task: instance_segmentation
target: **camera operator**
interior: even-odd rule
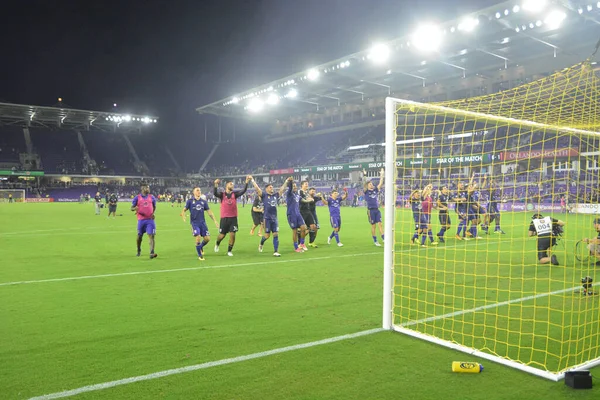
[[[597,238],[583,238],[583,242],[588,244],[587,247],[590,253],[590,255],[596,258],[596,266],[600,266],[600,218],[596,218],[594,221],[594,227],[597,234]]]
[[[559,265],[556,255],[551,254],[552,252],[552,248],[557,242],[557,237],[562,234],[562,228],[565,224],[564,222],[550,217],[544,217],[540,214],[534,214],[530,224],[528,233],[530,237],[537,236],[537,251],[539,263],[544,264],[550,263],[553,265]]]

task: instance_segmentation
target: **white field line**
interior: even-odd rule
[[[322,260],[373,255],[383,255],[383,252],[369,252],[362,253],[335,255],[321,257],[305,258],[299,258],[283,260],[263,261],[259,262],[235,264],[231,264],[180,268],[142,271],[136,271],[119,273],[92,275],[70,277],[20,281],[0,282],[0,287],[13,286],[30,284],[72,281],[115,277],[165,273],[191,271],[213,269],[218,269],[251,266],[260,266],[274,264],[278,264],[290,262],[305,262],[309,261]],[[394,254],[399,254],[414,251],[425,251],[428,249],[421,249],[420,246],[398,251]],[[438,247],[436,249],[453,248],[463,244],[463,241],[454,245]],[[503,241],[488,242],[488,245],[502,243]]]
[[[88,392],[97,391],[138,382],[156,379],[204,369],[256,359],[283,353],[337,342],[369,335],[383,331],[383,327],[340,336],[333,337],[321,340],[279,348],[232,358],[223,359],[215,361],[178,368],[166,370],[148,374],[107,382],[82,387],[75,389],[49,394],[31,398],[28,400],[46,400],[62,398],[73,396]]]

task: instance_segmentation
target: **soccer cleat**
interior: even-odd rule
[[[202,256],[201,255],[198,259],[201,261],[205,261],[205,258]]]
[[[484,239],[482,237],[478,236],[474,238],[478,240]]]
[[[155,253],[151,253],[153,254],[150,254],[150,259],[153,259],[158,257],[159,256]]]
[[[296,253],[303,253],[303,249],[299,247],[294,250]]]
[[[552,265],[559,265],[559,263],[557,259],[556,255],[552,255],[551,257],[551,261]]]
[[[302,244],[298,246],[301,247],[304,251],[308,251],[308,249],[306,245],[307,244]]]
[[[214,247],[214,252],[219,252],[219,245],[216,244]]]
[[[436,241],[432,242],[429,244],[436,246],[434,245],[438,245],[438,242],[434,242]]]
[[[318,248],[318,245],[317,245],[313,243],[309,243],[308,246],[314,248]]]
[[[463,238],[459,235],[458,234],[454,237],[458,240],[463,240]]]
[[[139,257],[141,256],[141,252],[142,251],[138,250],[136,256]]]
[[[470,232],[468,230],[466,233],[466,236],[471,237],[474,235]]]
[[[381,244],[378,242],[374,242],[374,245],[378,247],[381,247]]]
[[[427,246],[424,244],[421,245],[422,248],[426,248]]]
[[[227,254],[230,258],[231,256],[232,258],[233,254],[232,252],[228,252]]]
[[[331,244],[331,237],[328,237],[327,242],[328,245]]]
[[[471,239],[467,237],[463,237],[462,240],[466,241],[470,241]]]
[[[339,243],[337,243],[338,248],[339,247],[343,247],[343,245],[340,241]]]
[[[280,253],[276,252],[274,252],[273,255],[275,257],[279,257],[282,255]]]
[[[258,250],[261,254],[263,251],[263,245],[259,245],[258,248]]]
[[[438,240],[439,243],[445,243],[445,239],[441,237],[439,237]]]

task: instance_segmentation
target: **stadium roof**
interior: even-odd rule
[[[407,90],[451,79],[463,78],[487,71],[510,68],[547,55],[578,57],[582,60],[590,56],[600,35],[600,2],[532,0],[511,0],[439,25],[425,24],[417,28],[414,33],[388,42],[375,45],[371,48],[262,85],[197,108],[197,113],[236,118],[253,118],[265,120],[280,120],[323,112],[327,109],[347,104],[365,104],[365,100],[393,95],[397,97]]]
[[[59,106],[54,107],[15,104],[9,103],[0,103],[0,126],[5,125],[70,129],[93,130],[130,132],[131,131],[139,131],[145,126],[157,123],[158,117],[109,112],[82,110],[67,108]]]

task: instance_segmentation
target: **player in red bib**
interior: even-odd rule
[[[249,182],[253,179],[249,174],[246,178],[245,185],[243,189],[236,191],[233,190],[234,185],[232,181],[226,182],[225,189],[224,191],[219,192],[218,187],[220,180],[216,179],[214,182],[214,196],[221,200],[219,234],[214,249],[218,253],[220,244],[224,237],[229,233],[228,256],[233,256],[232,251],[235,241],[235,235],[238,230],[238,220],[237,199],[246,193]]]
[[[137,253],[138,258],[141,254],[141,244],[144,233],[148,234],[150,249],[150,259],[156,258],[157,254],[154,252],[155,248],[155,237],[156,229],[155,220],[156,198],[150,194],[150,190],[148,185],[144,184],[141,187],[141,193],[133,199],[131,210],[135,212],[138,220]]]

